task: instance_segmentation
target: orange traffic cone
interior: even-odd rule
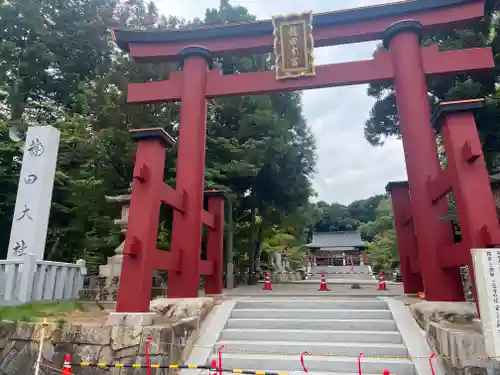
[[[262,290],[267,290],[272,291],[272,287],[270,277],[270,275],[268,271],[266,274],[264,287],[263,288]]]
[[[325,274],[326,273],[322,272],[320,283],[320,287],[318,291],[329,291],[326,281]]]
[[[217,373],[217,364],[216,360],[211,360],[210,365],[209,375],[216,375]],[[216,371],[212,373],[211,373],[210,370]]]
[[[71,358],[69,354],[66,354],[62,371],[61,375],[72,375],[71,360]]]
[[[379,276],[379,281],[377,285],[376,290],[387,290],[387,283],[385,279],[384,273],[382,271]]]

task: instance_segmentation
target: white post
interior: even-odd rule
[[[500,327],[500,249],[493,248],[489,249],[471,249],[474,270],[476,277],[476,287],[482,327],[485,339],[486,354],[494,359],[493,362],[498,362],[500,358],[500,332],[497,327]]]
[[[27,253],[34,254],[37,260],[43,260],[44,255],[55,173],[60,137],[60,132],[52,126],[34,126],[28,128],[26,140],[24,148],[23,159],[18,188],[15,209],[12,224],[7,259],[17,259],[24,257]]]
[[[344,251],[342,254],[343,264],[343,266],[346,266],[346,255]]]
[[[20,269],[19,292],[18,301],[24,303],[31,302],[32,298],[33,285],[37,266],[36,261],[36,255],[29,253],[25,255],[23,265]]]
[[[80,266],[80,268],[75,280],[74,284],[73,297],[75,299],[77,299],[79,295],[79,291],[83,288],[84,280],[84,276],[88,275],[87,274],[86,262],[82,259],[76,260],[76,264]]]

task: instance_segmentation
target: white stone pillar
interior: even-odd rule
[[[34,126],[28,128],[24,149],[23,158],[10,237],[7,259],[17,259],[22,258],[29,253],[35,255],[36,260],[43,260],[50,212],[53,188],[60,137],[60,132],[52,126]]]

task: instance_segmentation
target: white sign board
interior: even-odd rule
[[[500,359],[500,249],[495,249],[472,249],[471,251],[474,267],[477,293],[483,331],[485,336],[486,352],[488,356]]]
[[[14,213],[11,230],[7,259],[15,259],[24,258],[25,254],[30,253],[35,254],[37,260],[43,260],[45,248],[55,174],[60,136],[60,132],[52,126],[36,126],[28,128],[24,149],[23,158]]]

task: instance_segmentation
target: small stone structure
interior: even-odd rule
[[[128,364],[135,363],[146,364],[145,351],[145,344],[151,336],[152,342],[149,348],[150,363],[163,365],[178,364],[187,359],[194,342],[197,338],[200,323],[211,310],[215,302],[213,298],[197,298],[188,300],[164,299],[152,300],[151,309],[155,314],[152,325],[146,326],[112,325],[89,323],[74,323],[64,324],[53,322],[45,330],[45,337],[42,352],[42,363],[40,375],[51,375],[59,372],[62,368],[65,355],[69,353],[74,363],[84,362],[95,363],[99,362]],[[40,323],[15,322],[0,322],[0,374],[8,375],[32,374],[38,353],[42,327]],[[105,373],[119,375],[145,374],[145,370],[112,368],[108,371],[98,368],[73,366],[73,375],[101,375]],[[163,375],[168,373],[168,369],[151,369],[151,375]]]
[[[442,358],[442,364],[447,375],[486,375],[495,364],[493,360],[487,359],[485,343],[480,321],[477,317],[476,305],[472,302],[438,302],[420,301],[410,305],[410,309],[421,328],[425,330],[428,342]],[[500,373],[500,368],[495,373]]]
[[[123,261],[123,252],[125,241],[122,241],[119,246],[115,250],[115,255],[108,258],[106,265],[99,266],[99,276],[106,278],[105,286],[108,288],[111,286],[116,284],[116,289],[118,286],[118,281],[121,273]],[[116,196],[105,196],[107,203],[117,203],[121,205],[121,217],[114,220],[114,224],[119,225],[121,228],[122,233],[126,233],[128,221],[128,215],[130,202],[130,188],[129,193]]]

